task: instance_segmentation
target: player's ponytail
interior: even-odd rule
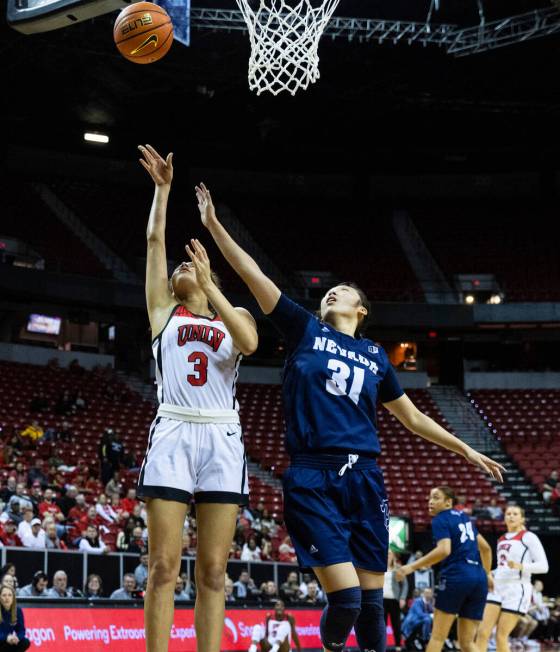
[[[450,487],[446,485],[442,486],[435,487],[442,493],[443,493],[446,498],[451,500],[452,502],[452,506],[455,506],[457,502],[457,498],[455,493],[453,489]]]

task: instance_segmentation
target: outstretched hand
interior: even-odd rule
[[[203,291],[213,283],[211,273],[210,262],[206,250],[197,239],[190,239],[190,245],[188,244],[184,247],[193,264],[197,279],[198,284]]]
[[[139,159],[140,164],[146,169],[157,186],[170,186],[173,176],[173,165],[172,163],[173,153],[169,153],[164,161],[162,157],[151,145],[147,144],[145,146],[139,145],[138,148],[144,158]]]
[[[472,464],[479,467],[496,480],[503,483],[502,471],[506,471],[505,467],[488,457],[470,448],[464,457]]]
[[[201,181],[200,185],[195,186],[195,190],[202,223],[207,229],[212,221],[217,221],[215,210],[209,189]]]

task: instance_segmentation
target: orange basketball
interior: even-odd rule
[[[113,35],[115,43],[121,54],[130,61],[141,64],[149,64],[161,59],[169,50],[173,42],[173,27],[171,19],[165,10],[157,5],[150,2],[139,2],[122,9],[115,22]]]

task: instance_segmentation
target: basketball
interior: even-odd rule
[[[130,61],[140,64],[148,64],[159,60],[167,54],[173,42],[173,26],[170,17],[162,7],[150,2],[140,2],[131,5],[122,10],[116,19],[113,32],[115,44],[123,56]]]

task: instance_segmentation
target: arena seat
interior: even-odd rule
[[[488,426],[529,480],[540,489],[552,470],[558,470],[558,458],[560,454],[560,390],[543,389],[503,390],[476,390],[469,393],[470,400]]]

